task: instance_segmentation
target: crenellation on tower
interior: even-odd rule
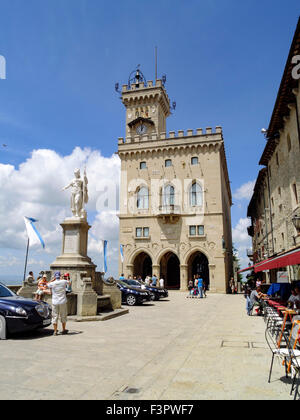
[[[118,138],[118,143],[120,146],[125,145],[129,143],[150,142],[168,140],[172,139],[173,140],[188,140],[192,138],[201,142],[207,142],[208,138],[212,137],[208,140],[219,141],[223,141],[223,137],[222,126],[216,126],[214,132],[211,127],[205,128],[207,129],[197,128],[196,130],[192,129],[187,129],[185,135],[185,130],[178,130],[177,133],[173,130],[169,131],[168,133],[164,132],[159,133],[155,132],[138,135],[128,135],[125,139],[122,137]]]

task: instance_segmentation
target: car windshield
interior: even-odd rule
[[[127,288],[128,286],[129,285],[124,282],[120,280],[118,280],[117,283],[121,286]]]
[[[126,280],[126,283],[130,285],[139,287],[141,286],[139,282],[136,280]]]
[[[11,292],[8,288],[1,284],[0,285],[0,298],[10,297],[14,296],[13,292]]]

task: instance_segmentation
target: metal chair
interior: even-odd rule
[[[288,347],[290,354],[288,369],[291,373],[292,379],[292,385],[290,394],[291,396],[294,390],[295,392],[294,398],[295,400],[298,394],[299,382],[298,380],[296,387],[295,386],[298,377],[299,380],[300,368],[300,363],[299,365],[300,359],[299,341],[300,333],[300,322],[297,320],[293,322],[293,326],[291,332],[288,342]]]
[[[300,323],[295,322],[292,330],[290,336],[285,332],[282,333],[281,329],[277,327],[277,334],[274,334],[274,326],[270,327],[267,327],[265,335],[267,343],[272,353],[272,357],[268,381],[270,384],[273,366],[275,356],[285,368],[285,375],[288,379],[288,375],[291,371],[292,385],[290,395],[292,394],[295,389],[294,401],[299,393],[299,380],[296,385],[297,378],[299,379],[300,369],[300,350],[296,348],[299,339],[300,329]],[[282,334],[282,338],[281,343],[279,348],[278,346],[278,342],[276,337],[280,334]]]
[[[271,365],[270,367],[268,383],[272,382],[271,381],[271,377],[273,368],[273,365],[275,357],[279,359],[282,363],[283,361],[285,366],[285,371],[286,377],[288,377],[288,373],[287,364],[286,362],[290,355],[287,345],[288,339],[285,333],[283,334],[283,338],[280,349],[278,347],[277,340],[276,336],[277,337],[281,331],[280,328],[272,326],[267,327],[265,332],[265,336],[268,346],[270,349],[272,353]],[[276,330],[277,328],[277,332],[278,333],[274,334],[274,330]]]

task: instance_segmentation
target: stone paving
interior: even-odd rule
[[[283,367],[275,362],[271,384],[267,382],[271,356],[264,339],[265,324],[261,317],[247,317],[245,309],[245,298],[241,295],[225,295],[209,294],[207,299],[186,299],[186,293],[171,292],[167,300],[130,308],[129,314],[103,322],[69,323],[70,335],[53,337],[50,328],[0,342],[0,399],[109,399],[114,400],[143,399],[184,399],[224,399],[229,400],[248,399],[289,399],[290,383],[285,380]]]

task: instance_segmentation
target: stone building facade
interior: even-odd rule
[[[118,139],[118,154],[121,160],[120,215],[120,244],[123,248],[124,260],[119,262],[119,271],[126,275],[145,276],[154,274],[165,279],[166,288],[186,290],[189,281],[196,274],[201,274],[210,285],[210,290],[222,293],[226,292],[229,279],[232,274],[231,193],[226,161],[222,128],[217,126],[214,132],[211,128],[191,130],[166,133],[166,120],[170,113],[170,101],[162,80],[144,82],[137,77],[132,84],[122,86],[122,101],[126,110],[126,137]]]
[[[295,58],[298,54],[300,60],[300,19],[297,28],[291,47],[271,119],[266,135],[267,142],[259,163],[263,166],[259,173],[252,198],[248,208],[248,215],[251,219],[251,226],[248,230],[253,242],[253,257],[254,263],[258,263],[268,258],[276,258],[300,247],[300,143],[300,92],[299,85],[300,73],[298,79],[295,70]],[[281,267],[280,270],[287,270],[290,280],[300,280],[299,264],[294,266]],[[277,270],[272,270],[268,273],[263,274],[266,280],[275,281]]]

